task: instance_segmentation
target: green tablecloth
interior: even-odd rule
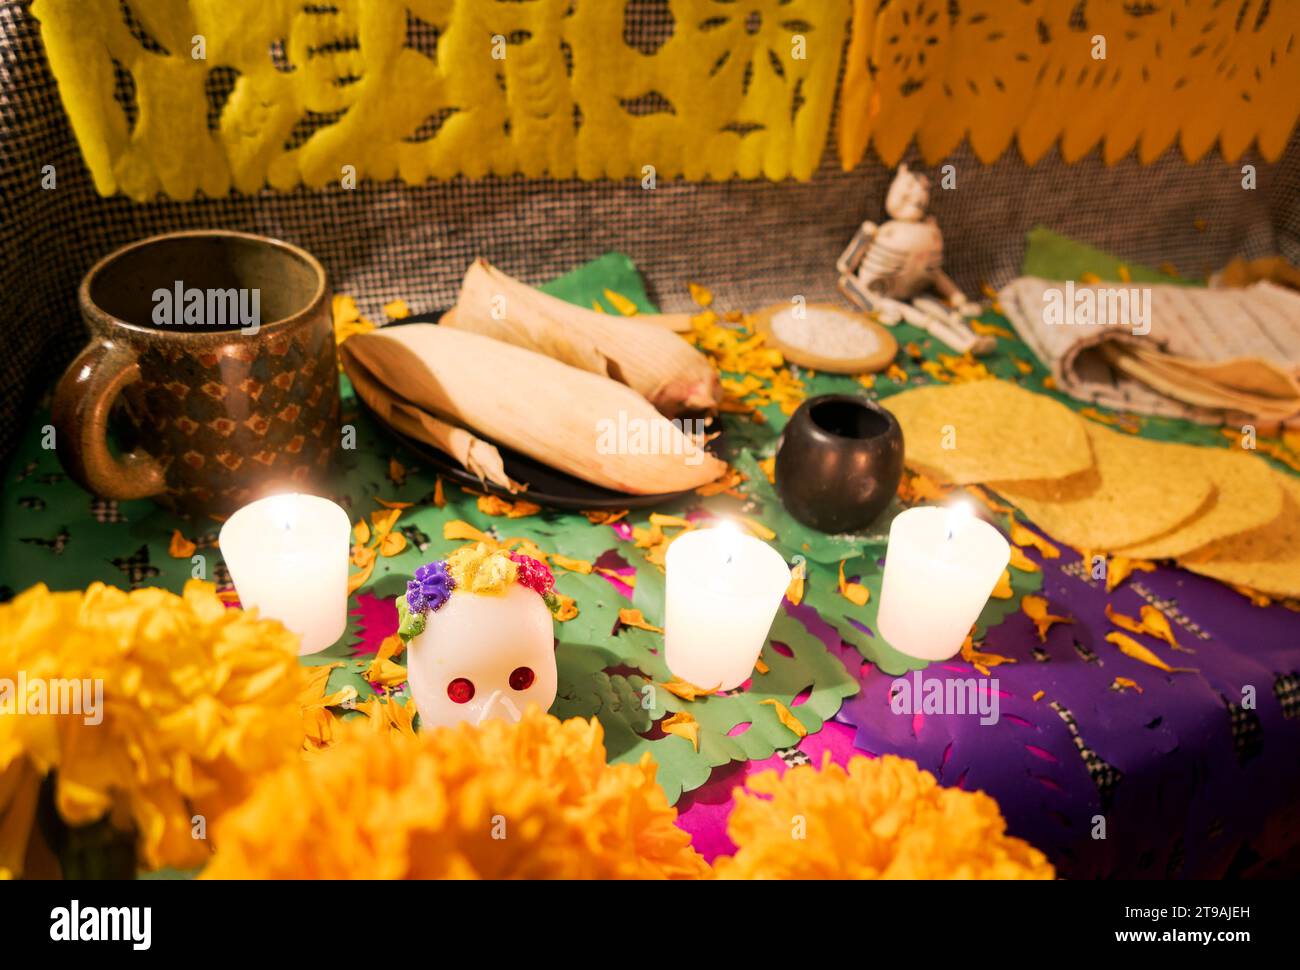
[[[712,769],[732,761],[763,758],[798,739],[780,717],[791,710],[804,729],[814,733],[858,687],[857,681],[804,623],[788,612],[779,615],[763,658],[770,670],[741,693],[690,704],[661,689],[646,694],[646,683],[669,681],[659,634],[618,624],[619,607],[639,608],[650,625],[662,625],[663,575],[619,528],[593,524],[580,514],[548,512],[514,520],[483,514],[475,496],[448,486],[444,509],[433,506],[436,477],[359,412],[344,380],[345,420],[358,429],[358,448],[343,453],[334,481],[336,496],[355,521],[381,509],[378,499],[413,503],[396,524],[408,541],[401,555],[382,559],[358,598],[354,622],[341,644],[305,662],[340,662],[329,683],[332,691],[349,682],[365,696],[373,691],[363,676],[375,647],[375,630],[363,630],[389,622],[384,601],[396,595],[419,563],[442,557],[462,543],[444,538],[444,525],[458,519],[502,537],[526,537],[546,551],[590,562],[625,563],[636,571],[630,602],[604,575],[557,570],[559,591],[576,599],[580,615],[557,626],[560,691],[554,714],[599,716],[605,725],[611,758],[635,760],[650,750],[660,765],[660,780],[671,799],[704,783]],[[67,479],[50,447],[47,411],[34,415],[0,494],[0,596],[7,597],[39,581],[55,589],[76,589],[96,580],[131,588],[153,584],[177,591],[194,575],[229,584],[216,542],[218,523],[185,521],[144,501],[116,503],[93,498]],[[756,461],[771,454],[786,417],[777,405],[768,405],[763,423],[728,414],[724,453],[747,478],[741,499],[727,494],[676,502],[657,510],[678,515],[700,507],[716,514],[742,514],[765,524],[777,534],[774,543],[791,563],[801,558],[808,568],[804,602],[864,657],[889,674],[919,666],[872,635],[889,515],[862,536],[827,536],[802,527],[786,514]],[[852,377],[802,373],[807,395],[848,391],[886,398],[904,386],[931,382],[922,365],[950,352],[921,332],[900,324],[900,373],[877,376],[870,391]],[[654,309],[629,259],[612,252],[548,286],[550,291],[584,307],[596,302],[615,312],[604,291],[615,291],[645,310]],[[1099,257],[1041,235],[1028,260],[1036,272],[1062,276],[1088,269],[1107,275]],[[993,374],[1041,391],[1046,373],[1018,339],[1000,336],[996,353],[983,361]],[[1163,419],[1142,420],[1142,434],[1208,444],[1223,443],[1215,430]],[[999,621],[1042,581],[1040,575],[1013,570],[1014,596],[991,601],[981,618],[981,630]],[[699,745],[655,728],[665,716],[685,709],[700,723]],[[867,606],[856,608],[838,592],[839,564],[872,593]],[[175,531],[198,545],[193,557],[169,555],[169,542]],[[982,320],[1011,332],[1006,321],[991,311]],[[648,512],[631,514],[624,522],[645,526]]]

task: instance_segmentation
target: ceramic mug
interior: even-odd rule
[[[79,306],[92,340],[68,368],[54,392],[53,416],[58,454],[67,472],[86,489],[105,498],[124,500],[148,498],[183,514],[225,514],[274,489],[309,491],[323,480],[340,442],[338,372],[327,275],[317,260],[300,248],[275,239],[235,231],[203,230],[171,233],[138,241],[109,254],[87,273],[79,289]],[[123,452],[117,456],[109,446],[108,422],[115,404],[126,419],[115,427]]]
[[[904,451],[902,431],[894,415],[866,397],[838,393],[808,399],[793,414],[778,445],[774,469],[776,487],[786,509],[799,521],[823,532],[835,534],[862,530],[878,517],[896,493],[902,475]]]

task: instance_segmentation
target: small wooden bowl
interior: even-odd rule
[[[755,329],[766,337],[768,345],[780,350],[786,359],[796,364],[816,370],[841,374],[856,374],[881,371],[888,367],[898,352],[898,342],[888,330],[864,314],[848,310],[836,304],[820,303],[808,304],[806,309],[811,313],[815,311],[833,313],[848,318],[874,333],[881,346],[874,354],[860,357],[836,357],[824,356],[785,342],[778,337],[772,323],[774,317],[783,312],[792,312],[794,308],[790,303],[779,303],[766,308],[755,315]]]

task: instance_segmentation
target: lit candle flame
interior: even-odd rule
[[[945,524],[946,538],[951,540],[964,529],[967,523],[974,518],[974,510],[970,502],[964,501],[957,501],[949,506]]]
[[[736,523],[728,519],[720,519],[714,529],[720,533],[723,544],[724,554],[724,565],[731,565],[739,548],[739,539],[744,534]]]
[[[274,496],[270,499],[267,510],[272,520],[282,531],[289,532],[293,530],[296,524],[298,515],[298,495],[293,493]]]

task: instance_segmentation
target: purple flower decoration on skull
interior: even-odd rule
[[[422,614],[426,612],[435,612],[443,606],[455,587],[455,582],[449,574],[444,560],[417,567],[414,580],[408,581],[406,596],[407,605],[412,614]]]

